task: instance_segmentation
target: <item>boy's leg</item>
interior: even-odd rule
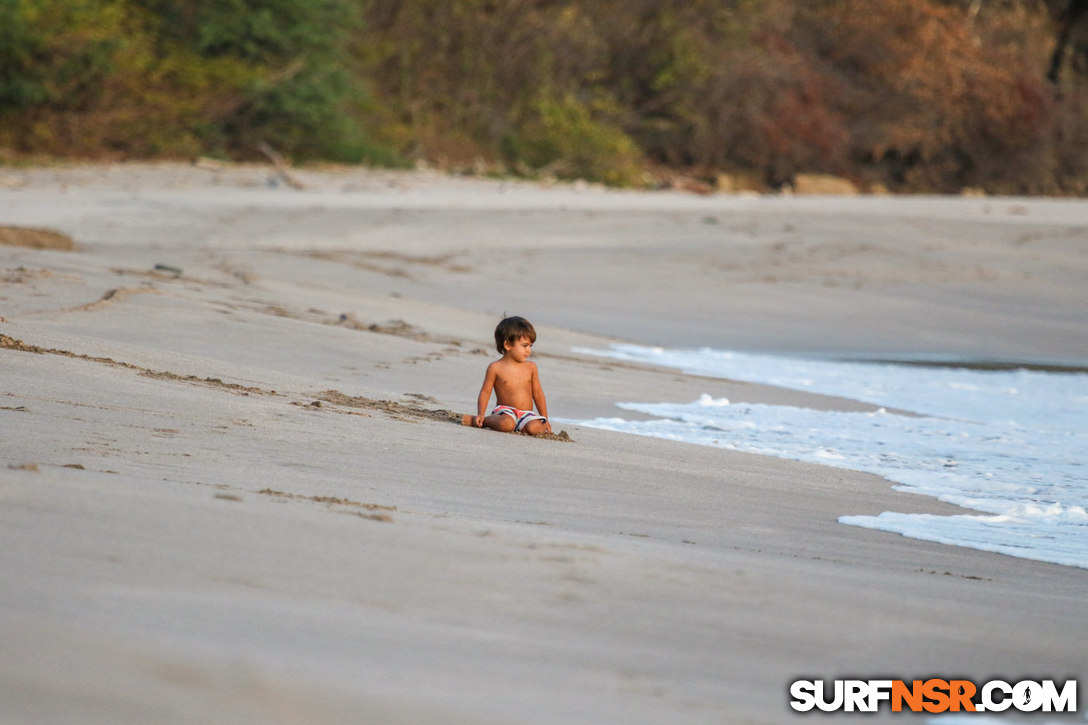
[[[492,414],[484,418],[483,427],[502,432],[510,432],[514,430],[516,425],[516,420],[512,416],[505,414]]]
[[[523,427],[522,432],[532,435],[538,435],[546,432],[546,421],[537,419],[529,422]]]
[[[517,422],[514,417],[508,414],[500,413],[495,413],[486,416],[482,422],[482,427],[503,432],[512,432],[516,427]],[[463,414],[461,420],[462,425],[467,426],[475,426],[476,422],[476,416],[469,414]]]

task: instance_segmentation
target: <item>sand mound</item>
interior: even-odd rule
[[[0,226],[0,245],[28,247],[36,249],[49,249],[67,251],[71,251],[75,249],[74,241],[66,235],[51,230],[10,226]]]

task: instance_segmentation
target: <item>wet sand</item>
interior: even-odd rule
[[[728,399],[858,411],[859,403],[577,355],[571,349],[623,342],[842,356],[1003,361],[1082,366],[1088,361],[1088,201],[851,197],[747,197],[625,192],[378,171],[296,171],[304,190],[292,189],[265,167],[127,166],[3,170],[0,226],[54,231],[74,244],[26,245],[0,237],[0,642],[0,697],[6,722],[776,723],[794,721],[786,693],[795,678],[1071,678],[1085,672],[1086,572],[839,525],[838,516],[895,510],[955,514],[960,509],[893,490],[879,477],[559,424],[568,441],[503,434],[461,426],[494,351],[490,332],[503,313],[524,315],[538,326],[535,352],[552,415],[562,422],[617,414],[616,401],[692,400],[704,393]],[[877,721],[920,719],[885,712]]]

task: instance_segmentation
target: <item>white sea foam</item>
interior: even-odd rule
[[[584,425],[763,454],[878,474],[898,484],[897,488],[934,497],[969,509],[963,515],[943,516],[888,512],[875,516],[842,515],[842,523],[900,533],[907,536],[1073,566],[1088,567],[1088,375],[1024,370],[986,371],[959,368],[799,359],[709,350],[678,350],[618,345],[607,351],[579,349],[580,352],[677,368],[689,373],[762,383],[867,402],[884,408],[870,413],[832,412],[782,406],[738,404],[704,395],[700,400],[685,403],[623,402],[618,407],[655,416],[653,420],[600,419],[580,422]]]

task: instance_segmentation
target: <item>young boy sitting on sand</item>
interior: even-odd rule
[[[551,426],[547,419],[547,407],[536,364],[528,361],[536,335],[533,325],[523,318],[515,316],[503,319],[495,329],[496,348],[504,357],[489,364],[479,396],[476,416],[464,415],[461,423],[506,432],[516,431],[531,434],[551,433]],[[496,396],[496,406],[488,416],[487,408],[493,389]],[[535,402],[537,413],[532,412]]]

